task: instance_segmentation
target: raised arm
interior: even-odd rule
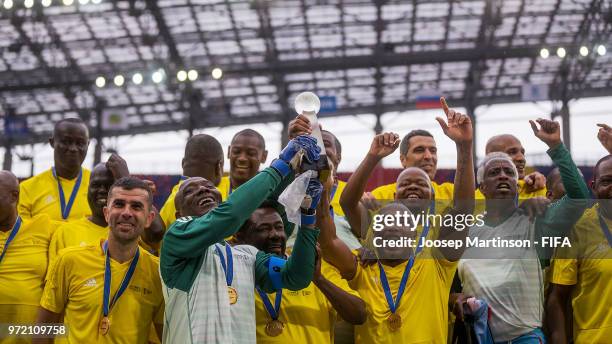
[[[359,202],[365,190],[367,182],[372,172],[381,159],[391,154],[398,148],[400,143],[399,136],[394,133],[383,133],[375,136],[373,140],[369,151],[355,172],[351,175],[343,192],[340,198],[340,204],[351,227],[353,234],[359,238],[364,238],[368,224],[366,220],[368,219],[367,209]]]
[[[597,136],[602,145],[608,152],[608,153],[612,154],[612,127],[602,123],[596,125],[600,127],[600,128],[598,132],[598,136]]]
[[[574,285],[563,285],[551,283],[549,287],[550,291],[546,301],[546,323],[550,332],[550,340],[554,343],[564,344],[567,343],[567,329],[565,328],[567,316],[568,304],[571,298],[571,295]],[[569,315],[571,319],[571,314],[569,314]]]
[[[319,149],[316,145],[316,141],[311,137],[302,136],[297,139],[291,141],[285,149],[281,152],[280,157],[272,162],[271,167],[265,169],[232,193],[227,200],[203,216],[196,218],[185,218],[179,219],[170,227],[165,236],[161,252],[176,258],[191,258],[200,256],[208,247],[234,234],[253,212],[258,208],[261,203],[274,193],[285,178],[290,178],[292,171],[298,168],[300,155],[304,152],[304,157],[312,161],[317,159]]]
[[[330,190],[333,182],[330,178],[325,185],[321,201],[317,210],[317,226],[320,230],[319,242],[321,249],[323,258],[338,269],[343,278],[350,280],[354,277],[357,267],[357,260],[355,255],[353,255],[348,246],[336,236],[336,228],[329,210],[330,208]]]
[[[475,182],[472,143],[473,145],[473,130],[470,118],[466,115],[449,108],[444,98],[440,98],[440,102],[445,113],[448,124],[440,117],[436,118],[446,136],[455,142],[457,153],[457,164],[454,183],[453,208],[451,212],[454,216],[459,214],[464,215],[472,214],[474,209],[474,200]],[[466,229],[459,231],[454,228],[444,228],[440,233],[439,238],[443,240],[465,240],[468,230]],[[461,249],[449,248],[450,247],[440,248],[440,252],[450,261],[455,261],[460,258],[464,250],[465,244]]]
[[[544,214],[536,219],[536,232],[538,236],[562,236],[566,234],[580,217],[582,215],[582,211],[588,207],[590,195],[588,187],[572,159],[570,154],[563,144],[560,137],[560,128],[559,123],[550,120],[542,119],[530,122],[534,135],[548,145],[549,149],[547,152],[555,164],[559,169],[562,181],[567,193],[564,197],[551,205]],[[537,128],[536,121],[541,127]]]

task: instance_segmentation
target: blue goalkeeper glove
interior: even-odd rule
[[[318,147],[316,139],[310,136],[301,135],[291,140],[285,148],[281,152],[278,159],[275,159],[270,166],[277,170],[285,178],[292,170],[295,171],[299,168],[302,159],[306,159],[307,161],[312,163],[318,161],[321,149]]]
[[[301,208],[301,225],[314,225],[316,221],[316,208],[320,201],[323,190],[323,186],[318,177],[310,178],[306,191],[306,195],[302,203]]]

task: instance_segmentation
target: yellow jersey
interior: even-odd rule
[[[100,242],[100,239],[107,239],[109,230],[108,226],[102,227],[90,221],[86,216],[81,219],[64,223],[58,227],[53,236],[49,248],[49,261],[53,262],[59,253],[59,251],[67,247],[95,245]]]
[[[438,200],[453,200],[454,184],[446,182],[441,184],[432,181],[432,187],[435,193],[435,198]],[[396,183],[392,183],[390,184],[384,185],[377,188],[372,191],[372,195],[378,200],[394,200],[396,191]]]
[[[278,320],[284,324],[284,328],[280,335],[273,337],[266,334],[266,324],[272,320],[258,292],[255,293],[257,343],[290,343],[294,344],[303,343],[334,343],[334,329],[337,318],[337,313],[325,295],[311,282],[307,288],[297,291],[283,290]],[[322,261],[321,272],[325,278],[343,290],[358,297],[358,293],[349,287],[347,281],[341,278],[339,271],[326,262]],[[274,305],[276,293],[266,294],[271,304]]]
[[[451,262],[441,258],[434,258],[433,254],[438,255],[437,251],[426,248],[417,256],[407,282],[404,293],[396,312],[401,318],[402,327],[394,332],[390,331],[387,320],[392,313],[387,303],[380,279],[380,272],[378,264],[373,264],[365,267],[358,263],[356,274],[348,284],[359,293],[366,304],[368,315],[366,322],[362,325],[355,326],[355,343],[435,343],[446,344],[447,340],[448,310],[448,301],[450,289],[457,266],[457,262]],[[396,298],[401,279],[408,261],[395,266],[383,265],[394,300]],[[357,251],[353,253],[358,256]]]
[[[434,189],[436,200],[452,200],[454,197],[454,184],[446,182],[441,184],[432,181],[432,188]],[[372,195],[379,200],[392,200],[395,198],[396,186],[396,182],[378,187],[372,191]],[[532,192],[528,191],[524,180],[519,180],[518,185],[519,199],[527,199],[537,197],[546,197],[547,189],[545,188]],[[475,198],[481,200],[486,199],[478,187],[475,192]]]
[[[0,323],[26,324],[35,322],[39,304],[43,291],[44,282],[48,264],[48,247],[55,227],[46,214],[41,214],[29,219],[23,219],[20,228],[7,249],[4,257],[0,264]],[[12,231],[0,232],[0,252],[4,251],[5,242]],[[15,343],[6,338],[2,343]]]
[[[164,223],[166,229],[168,229],[172,223],[176,220],[176,209],[174,201],[179,188],[184,179],[181,179],[173,188],[168,198],[159,213]],[[230,193],[230,181],[228,176],[223,176],[217,188],[220,192],[222,197],[222,201],[226,201]]]
[[[563,285],[575,285],[572,294],[573,318],[574,327],[573,334],[575,343],[600,343],[609,342],[612,337],[612,286],[612,250],[600,226],[597,211],[598,205],[586,210],[571,232],[570,237],[572,247],[558,247],[551,265],[551,283]],[[612,228],[612,220],[605,219],[608,228]]]
[[[333,208],[334,212],[337,216],[342,216],[344,217],[345,215],[339,203],[341,195],[342,194],[347,183],[343,181],[338,179],[336,189],[330,204]]]
[[[68,333],[68,343],[147,343],[152,324],[163,324],[164,303],[159,272],[159,259],[139,247],[140,257],[129,285],[110,311],[110,329],[106,335],[99,334],[99,324],[102,318],[102,299],[104,283],[105,257],[102,247],[98,245],[71,247],[64,249],[53,263],[43,295],[40,301],[40,306],[52,312],[64,314],[64,320]],[[115,295],[127,271],[131,261],[119,263],[111,259],[112,282],[111,287],[111,295]]]
[[[19,215],[23,218],[29,218],[43,213],[48,215],[51,220],[60,221],[66,221],[79,219],[85,216],[89,216],[91,212],[87,199],[87,195],[90,176],[90,172],[87,168],[82,168],[82,180],[69,214],[68,218],[63,220],[57,180],[53,175],[52,168],[27,180],[23,181],[20,185],[20,192],[18,208]],[[68,203],[74,187],[76,183],[77,178],[70,180],[58,177],[62,186],[65,202]]]

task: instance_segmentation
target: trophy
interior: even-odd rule
[[[311,136],[315,138],[320,149],[319,159],[316,163],[312,163],[302,160],[301,171],[314,170],[318,171],[318,177],[323,184],[329,177],[331,172],[330,164],[326,155],[326,152],[317,116],[320,109],[320,101],[316,94],[309,92],[303,92],[296,97],[294,105],[297,113],[306,116],[310,122],[312,131]]]

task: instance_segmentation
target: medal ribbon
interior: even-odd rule
[[[598,217],[600,225],[601,228],[604,234],[605,235],[610,247],[612,248],[612,234],[609,229],[602,214],[601,213],[599,209],[598,212]]]
[[[60,199],[61,213],[63,220],[67,219],[69,215],[79,190],[81,184],[82,178],[82,168],[81,168],[78,176],[67,204],[66,203],[64,194],[62,186],[59,178],[56,173],[55,167],[53,167],[52,172],[54,177],[57,181],[59,195]]]
[[[18,216],[16,221],[6,241],[3,249],[1,254],[0,255],[0,263],[1,263],[3,259],[10,244],[13,240],[17,234],[20,228],[22,223],[22,219]]]
[[[381,283],[384,291],[386,300],[392,313],[395,313],[398,307],[406,287],[407,281],[414,263],[415,258],[422,249],[422,245],[419,244],[423,239],[427,237],[430,225],[428,220],[417,243],[416,253],[410,257],[403,273],[395,300],[393,298],[388,280],[382,264],[381,264],[379,259],[377,262],[379,267]],[[429,213],[435,214],[435,200],[432,200],[429,211]]]
[[[260,296],[262,300],[267,311],[273,320],[277,320],[279,316],[280,306],[282,298],[282,289],[277,290],[275,298],[275,302],[274,307],[271,303],[268,295],[264,292],[258,287],[256,289]]]
[[[230,245],[226,241],[225,245],[226,253],[227,258],[224,257],[218,243],[214,246],[220,258],[221,264],[226,277],[226,282],[228,287],[232,285],[233,275],[233,259]],[[226,264],[226,259],[228,260]]]
[[[110,301],[111,277],[111,272],[110,255],[108,251],[108,241],[104,241],[103,248],[105,255],[105,271],[104,278],[103,301],[103,313],[104,317],[108,317],[110,311],[119,298],[127,288],[134,273],[137,264],[139,259],[139,249],[137,249],[136,253],[114,297]]]

